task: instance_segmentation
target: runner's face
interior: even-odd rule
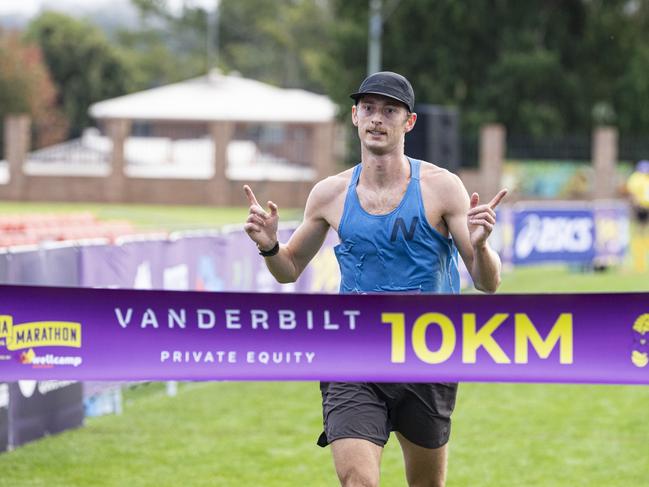
[[[390,98],[379,95],[364,95],[358,103],[352,107],[352,118],[354,125],[358,127],[358,132],[361,143],[365,148],[376,154],[385,154],[399,148],[405,134],[413,128],[416,115],[408,112],[404,105]]]

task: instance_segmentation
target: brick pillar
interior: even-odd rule
[[[24,199],[25,177],[23,170],[23,165],[27,158],[31,143],[31,134],[30,129],[31,121],[29,116],[25,114],[14,114],[5,116],[4,123],[4,157],[7,161],[9,165],[9,173],[10,177],[8,197],[12,199]]]
[[[616,197],[616,170],[618,142],[618,133],[616,128],[605,126],[595,128],[593,133],[592,142],[592,161],[594,172],[594,180],[593,197],[596,199],[608,199]]]
[[[480,194],[482,202],[487,202],[501,189],[502,169],[506,151],[506,130],[504,126],[499,124],[490,124],[482,127],[480,133],[479,159],[480,187]]]
[[[209,184],[209,193],[207,199],[212,204],[223,206],[230,206],[235,203],[230,199],[235,195],[230,195],[230,184],[226,174],[227,162],[227,148],[234,131],[234,123],[229,121],[220,121],[210,123],[209,130],[213,143],[213,154],[214,174]],[[245,205],[245,200],[242,189],[239,205]]]
[[[335,150],[335,126],[333,122],[319,123],[313,125],[311,146],[312,154],[312,166],[316,173],[316,182],[333,174],[336,169],[336,164],[334,152]]]
[[[125,143],[130,134],[131,128],[131,121],[123,119],[113,119],[106,122],[106,131],[108,136],[112,141],[111,164],[111,175],[107,178],[106,197],[109,202],[125,202],[126,178],[124,171],[125,163]]]

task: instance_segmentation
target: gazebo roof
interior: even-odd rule
[[[103,101],[91,105],[89,112],[92,117],[99,119],[119,119],[173,121],[199,121],[203,122],[220,121],[295,123],[312,123],[333,121],[337,107],[328,97],[297,89],[283,89],[268,84],[234,75],[223,75],[216,72],[212,72],[208,75]]]

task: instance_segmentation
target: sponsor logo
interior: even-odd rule
[[[540,253],[581,253],[588,252],[593,246],[594,242],[593,233],[594,223],[592,218],[586,217],[559,217],[541,216],[534,214],[530,214],[522,221],[522,227],[515,241],[515,256],[523,260],[535,252]]]
[[[637,367],[641,368],[646,367],[649,363],[649,313],[644,313],[636,319],[633,325],[633,349],[631,355],[631,362]]]
[[[83,361],[81,356],[61,355],[52,353],[38,354],[34,349],[38,347],[54,347],[81,348],[81,338],[82,325],[78,322],[48,321],[21,323],[14,323],[13,316],[9,315],[0,315],[0,347],[4,347],[9,351],[19,351],[17,358],[21,364],[32,366],[34,368],[50,368],[56,366],[70,366],[77,367]],[[11,355],[0,354],[0,360],[6,360],[11,359]]]
[[[81,347],[81,324],[73,322],[49,321],[14,324],[12,315],[0,315],[0,339],[4,339],[5,345],[8,350],[13,351],[44,346],[57,346],[79,348]]]
[[[406,224],[403,218],[397,218],[393,227],[390,240],[393,242],[397,240],[399,231],[400,229],[405,239],[409,241],[413,240],[419,219],[418,217],[414,217],[410,222],[409,227],[406,227]]]
[[[27,365],[31,365],[35,368],[50,368],[57,365],[63,365],[77,367],[82,364],[82,357],[78,356],[63,356],[51,354],[39,355],[36,354],[33,349],[28,349],[30,351],[22,352],[19,359],[20,363]]]

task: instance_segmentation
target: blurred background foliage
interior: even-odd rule
[[[509,132],[541,137],[567,133],[587,133],[596,124],[615,124],[622,134],[640,134],[649,130],[649,7],[647,0],[474,0],[470,3],[451,0],[383,0],[383,68],[403,73],[413,81],[419,102],[457,106],[461,110],[463,131],[475,131],[483,122],[502,122]],[[210,2],[187,2],[180,10],[172,9],[166,0],[131,0],[138,13],[137,25],[103,31],[92,19],[80,19],[49,11],[32,20],[20,37],[5,32],[0,43],[0,66],[15,66],[0,70],[0,86],[7,86],[17,79],[31,80],[2,93],[1,113],[27,109],[38,123],[51,118],[57,109],[68,119],[70,135],[77,135],[89,123],[87,109],[92,102],[201,75],[213,64],[224,72],[236,71],[245,76],[284,87],[309,89],[332,97],[341,107],[341,117],[348,116],[349,96],[366,74],[369,1],[323,0],[221,0],[217,15],[206,8]],[[211,40],[212,61],[206,60],[207,43]]]

